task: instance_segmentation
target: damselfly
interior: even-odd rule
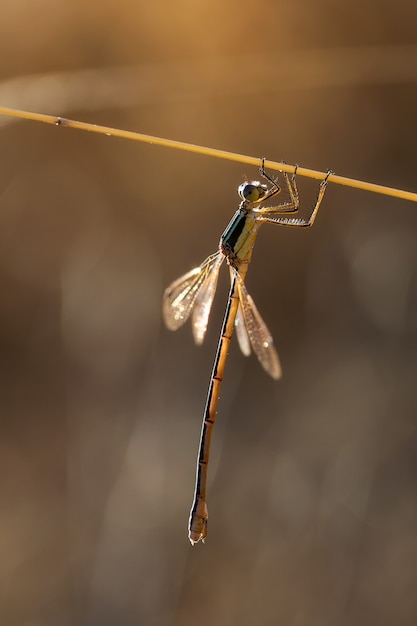
[[[205,539],[207,532],[208,511],[206,501],[207,473],[211,440],[230,339],[235,327],[240,348],[245,355],[249,355],[252,348],[266,372],[275,380],[281,377],[281,367],[271,334],[246,289],[244,281],[259,228],[264,222],[294,227],[308,227],[313,224],[325,192],[330,171],[321,183],[314,208],[308,219],[286,217],[299,211],[299,199],[296,181],[296,166],[290,179],[286,172],[282,172],[290,201],[270,207],[261,206],[266,201],[280,193],[281,189],[276,179],[272,179],[265,171],[263,158],[260,170],[261,175],[270,185],[257,181],[243,182],[237,190],[241,200],[239,207],[220,239],[218,251],[206,259],[203,263],[172,283],[165,291],[163,299],[163,315],[167,327],[172,330],[179,329],[192,314],[192,330],[196,344],[201,344],[204,339],[211,307],[216,289],[220,267],[225,258],[229,266],[231,283],[226,310],[210,382],[204,415],[198,457],[194,498],[189,519],[189,538],[192,544]]]

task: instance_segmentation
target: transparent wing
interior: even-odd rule
[[[223,254],[219,253],[215,261],[210,267],[207,274],[196,295],[192,316],[192,330],[195,343],[198,345],[202,344],[206,331],[211,308],[217,285],[219,272],[220,267],[224,259]]]
[[[244,356],[250,356],[251,352],[250,342],[248,334],[246,328],[241,306],[240,301],[238,306],[234,325],[239,346]],[[229,266],[230,278],[232,282],[234,277],[236,270],[231,266]]]
[[[206,281],[210,279],[210,275],[213,269],[218,273],[218,269],[224,257],[221,252],[217,252],[206,259],[202,265],[193,269],[175,281],[165,290],[163,298],[163,315],[164,321],[168,329],[172,330],[176,330],[182,326],[188,319],[194,307],[199,292],[204,286]]]
[[[241,305],[239,302],[235,323],[236,334],[240,348],[242,352],[245,356],[249,356],[251,353],[250,340],[246,328],[243,314]]]
[[[275,379],[280,378],[282,373],[279,358],[274,345],[272,337],[265,323],[261,317],[251,297],[248,293],[242,278],[237,273],[239,300],[247,332],[251,345],[261,364],[267,373]]]

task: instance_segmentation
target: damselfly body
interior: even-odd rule
[[[230,339],[235,327],[240,348],[245,355],[249,355],[252,348],[266,372],[275,380],[281,377],[281,367],[271,334],[246,289],[244,281],[259,228],[264,222],[293,227],[308,227],[313,224],[325,192],[330,171],[320,185],[317,199],[309,219],[287,216],[298,212],[299,200],[296,182],[296,167],[291,179],[286,172],[282,172],[290,201],[273,206],[263,206],[264,202],[280,193],[281,189],[276,180],[271,178],[265,171],[263,161],[259,171],[268,184],[257,181],[243,182],[237,190],[241,200],[239,207],[220,239],[218,251],[206,259],[203,263],[172,283],[165,291],[163,299],[163,315],[167,327],[172,330],[179,329],[191,315],[193,335],[196,343],[201,344],[204,338],[217,283],[220,267],[225,259],[229,267],[231,283],[226,310],[210,382],[204,415],[198,457],[194,498],[189,518],[189,538],[192,544],[206,538],[208,514],[206,500],[207,473],[211,440]]]

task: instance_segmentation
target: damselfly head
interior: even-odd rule
[[[238,188],[238,194],[244,201],[252,203],[260,202],[268,191],[267,185],[263,184],[258,181],[243,182]]]

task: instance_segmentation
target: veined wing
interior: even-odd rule
[[[237,273],[239,300],[247,332],[249,336],[251,345],[261,364],[267,373],[275,379],[280,378],[282,373],[279,358],[274,345],[272,337],[265,323],[261,317],[251,297],[248,293],[242,278]]]
[[[236,334],[239,346],[244,356],[250,356],[251,352],[250,341],[246,328],[241,303],[239,302],[235,320],[235,326]],[[230,266],[229,266],[231,282],[233,279],[233,277],[236,270]]]
[[[219,271],[221,265],[225,257],[220,251],[216,256],[214,263],[210,265],[205,279],[198,290],[195,300],[192,316],[192,329],[194,340],[197,345],[202,345],[206,331],[211,308],[217,286]]]
[[[200,290],[210,276],[211,272],[216,265],[220,265],[223,258],[222,252],[217,252],[206,259],[202,265],[193,269],[175,281],[165,290],[163,298],[163,315],[165,323],[168,329],[172,330],[176,330],[182,326],[188,319],[193,309]]]
[[[241,304],[239,303],[235,321],[235,325],[236,335],[238,340],[239,346],[242,352],[245,356],[249,356],[251,353],[250,341],[248,333],[246,329],[245,322],[242,310]]]

